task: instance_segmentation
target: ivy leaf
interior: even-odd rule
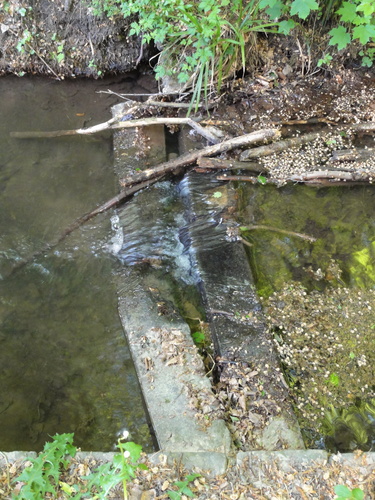
[[[370,0],[370,1],[361,2],[357,7],[356,10],[358,11],[362,11],[365,16],[372,16],[372,15],[375,11],[375,5],[373,1],[374,0]]]
[[[342,6],[337,10],[337,14],[339,14],[342,22],[350,22],[354,19],[353,18],[357,16],[356,5],[349,2],[343,2]]]
[[[358,26],[353,29],[353,39],[359,39],[362,45],[364,45],[369,42],[369,40],[373,37],[375,37],[375,25],[366,24],[364,25]]]
[[[288,35],[292,29],[296,26],[296,23],[291,19],[290,19],[286,21],[281,21],[278,26],[278,32],[285,35]]]
[[[329,45],[336,45],[338,46],[338,50],[340,50],[344,48],[350,43],[351,39],[350,35],[347,31],[343,26],[338,26],[340,27],[334,28],[328,34],[332,36],[329,42]]]
[[[314,0],[294,0],[291,5],[290,14],[293,15],[297,15],[302,19],[306,19],[312,10],[316,10],[320,9],[318,3]]]

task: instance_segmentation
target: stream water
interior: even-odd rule
[[[69,129],[92,125],[110,119],[110,107],[117,102],[113,96],[95,93],[108,88],[122,92],[144,92],[131,77],[118,81],[81,81],[59,82],[47,79],[7,77],[0,79],[1,104],[0,137],[0,307],[0,450],[40,450],[48,437],[58,432],[75,432],[75,443],[85,450],[112,450],[118,434],[125,429],[130,430],[131,438],[148,450],[153,449],[137,379],[117,312],[117,299],[113,276],[114,257],[106,249],[112,232],[108,213],[98,217],[78,230],[52,250],[11,275],[10,271],[18,260],[27,257],[60,234],[72,221],[114,195],[118,188],[112,165],[112,141],[109,135],[88,137],[30,140],[10,139],[9,132],[13,130],[50,130]]]

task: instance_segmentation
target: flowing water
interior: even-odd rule
[[[9,137],[11,130],[50,130],[69,129],[96,124],[110,118],[110,107],[116,102],[112,96],[95,93],[110,87],[119,92],[141,91],[130,78],[122,82],[56,81],[45,79],[7,77],[0,79],[0,274],[2,278],[0,282],[0,450],[40,450],[48,437],[58,432],[75,432],[75,443],[85,450],[112,450],[118,434],[125,429],[130,431],[132,439],[151,451],[152,444],[137,379],[117,312],[116,289],[112,278],[115,260],[108,250],[108,242],[112,234],[110,215],[104,214],[91,221],[69,236],[55,248],[10,275],[11,270],[19,259],[26,258],[55,238],[75,219],[114,195],[118,189],[112,165],[112,141],[109,135],[47,139],[17,140]]]

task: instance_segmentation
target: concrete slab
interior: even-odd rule
[[[126,209],[118,211],[119,224],[125,233],[135,221],[144,221],[144,228],[135,235],[135,242],[125,240],[124,246],[117,254],[125,264],[118,276],[118,309],[138,376],[147,410],[159,448],[173,460],[181,460],[182,464],[201,464],[215,473],[223,473],[226,465],[226,455],[231,447],[231,438],[224,421],[215,417],[214,399],[209,381],[205,375],[203,362],[191,337],[189,328],[166,298],[163,298],[150,287],[150,275],[159,272],[152,267],[162,265],[166,272],[172,271],[173,263],[169,254],[184,249],[181,244],[168,239],[164,231],[157,237],[163,205],[157,200],[169,195],[155,187],[146,192],[140,193],[127,205]],[[165,143],[156,130],[151,134],[148,128],[144,133],[149,138],[146,150],[142,150],[141,158],[134,151],[134,145],[139,139],[134,131],[128,136],[128,131],[116,132],[114,139],[116,170],[120,177],[129,175],[132,169],[157,163],[165,158],[160,157]],[[128,160],[128,155],[132,156],[131,165]],[[121,111],[116,106],[114,113]],[[121,113],[127,108],[122,106]],[[163,304],[162,313],[159,304]]]
[[[127,294],[119,296],[119,313],[125,332],[126,332],[147,408],[160,449],[165,453],[195,453],[199,452],[228,453],[231,446],[231,438],[224,422],[211,416],[209,411],[201,415],[195,403],[196,397],[210,399],[211,394],[211,384],[205,376],[203,363],[191,337],[189,329],[185,323],[175,316],[169,319],[159,315],[157,306],[150,292],[142,286],[142,279],[136,269],[124,268],[120,280],[126,281]]]
[[[261,306],[255,290],[252,275],[242,243],[239,241],[236,223],[230,217],[230,207],[235,205],[235,191],[227,184],[218,183],[213,176],[202,176],[193,172],[186,175],[184,193],[190,220],[187,230],[191,242],[191,246],[200,279],[200,285],[205,302],[207,315],[217,355],[224,360],[249,363],[260,370],[266,367],[270,375],[264,378],[264,392],[272,398],[281,410],[277,416],[270,416],[267,427],[253,430],[258,449],[272,450],[281,448],[303,449],[304,445],[297,420],[291,406],[287,389],[280,372],[279,362],[271,341],[266,332]]]

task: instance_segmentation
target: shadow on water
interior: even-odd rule
[[[96,94],[96,90],[104,90],[114,82],[93,82],[87,81],[55,82],[47,79],[4,78],[0,81],[1,103],[0,144],[1,157],[0,164],[0,273],[4,278],[0,283],[0,450],[40,450],[49,436],[57,432],[75,432],[75,443],[85,450],[112,450],[121,430],[128,429],[133,440],[152,450],[152,444],[137,379],[117,312],[116,289],[112,279],[114,260],[105,247],[111,233],[110,216],[104,215],[85,225],[48,254],[7,278],[7,274],[17,260],[28,256],[61,233],[73,220],[115,194],[116,182],[112,165],[112,143],[109,135],[81,138],[64,138],[48,140],[16,140],[8,137],[11,130],[54,130],[75,128],[95,124],[110,118],[110,108],[115,102],[113,97]],[[137,91],[134,81],[130,90],[119,84],[114,90]]]

